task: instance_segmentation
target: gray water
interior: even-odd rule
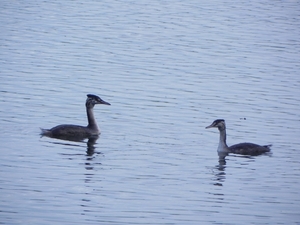
[[[1,129],[0,186],[0,224],[209,224],[300,224],[300,143],[299,139],[300,123],[300,61],[300,12],[299,1],[163,1],[159,0],[149,1],[4,1],[0,3],[1,32],[0,37],[0,125]],[[88,93],[97,94],[112,105],[96,105],[94,111],[102,134],[95,143],[66,141],[39,136],[40,128],[49,128],[63,123],[86,125],[85,100]],[[246,141],[261,144],[272,144],[272,154],[253,157],[229,155],[224,166],[218,162],[217,148],[219,136],[218,130],[204,128],[220,117],[226,120],[229,145]]]

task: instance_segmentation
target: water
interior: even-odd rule
[[[0,182],[1,186],[0,209],[0,224],[244,224],[300,224],[300,200],[299,189],[300,162],[299,122],[300,58],[299,28],[300,14],[298,1],[277,1],[251,2],[245,1],[203,2],[192,1],[177,1],[87,1],[83,3],[79,1],[2,1],[1,6],[0,96],[1,158]],[[96,94],[112,104],[96,106],[94,111],[102,133],[96,143],[63,141],[39,136],[39,127],[50,128],[61,123],[86,124],[84,105],[87,93]],[[229,145],[245,141],[261,144],[272,144],[272,156],[245,157],[230,155],[225,165],[219,164],[217,155],[218,131],[203,129],[217,118],[226,119]]]

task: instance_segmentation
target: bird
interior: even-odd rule
[[[43,136],[47,136],[53,138],[63,139],[68,140],[82,140],[87,138],[96,137],[100,135],[100,131],[94,116],[93,109],[96,104],[98,104],[111,105],[111,104],[101,99],[99,96],[91,94],[87,94],[87,98],[85,103],[88,122],[87,126],[74,125],[68,124],[64,124],[56,126],[50,129],[45,129],[41,128],[41,135]]]
[[[225,120],[223,119],[217,119],[210,125],[206,127],[206,129],[211,128],[218,128],[218,129],[220,133],[220,138],[218,148],[218,152],[219,156],[223,155],[224,158],[228,153],[232,153],[237,154],[255,156],[260,155],[271,151],[270,150],[271,145],[260,145],[252,143],[248,143],[248,142],[236,144],[229,147],[228,146],[226,142],[226,129]]]

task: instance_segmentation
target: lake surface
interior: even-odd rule
[[[0,167],[0,224],[7,224],[185,224],[300,224],[300,139],[300,75],[300,10],[298,1],[265,1],[261,2],[235,1],[104,1],[10,1],[3,0],[0,9],[1,30],[0,41],[0,125],[2,133],[0,137],[1,148]],[[39,136],[40,128],[49,128],[63,123],[86,125],[85,100],[88,93],[97,94],[112,105],[96,105],[94,111],[102,135],[95,143],[66,141]],[[261,144],[272,144],[272,154],[253,157],[230,155],[226,158],[226,164],[219,164],[217,150],[219,136],[218,129],[204,129],[219,117],[226,120],[228,145],[246,141]]]

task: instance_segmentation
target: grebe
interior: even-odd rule
[[[262,154],[268,152],[270,152],[270,149],[271,145],[265,145],[263,146],[251,143],[242,143],[233,145],[229,147],[227,146],[226,141],[226,131],[225,120],[221,119],[216,119],[211,125],[206,127],[206,128],[210,128],[217,127],[220,133],[220,138],[218,148],[218,152],[219,156],[222,155],[225,157],[227,153],[232,153],[245,155],[249,155],[253,156]]]
[[[101,104],[110,105],[110,103],[106,102],[96,95],[89,94],[87,95],[86,106],[86,110],[87,114],[88,124],[87,126],[71,125],[65,124],[56,126],[50,129],[42,129],[41,127],[41,134],[42,136],[46,136],[54,138],[72,140],[81,140],[95,136],[99,136],[100,132],[96,122],[94,115],[93,110],[95,104]]]

